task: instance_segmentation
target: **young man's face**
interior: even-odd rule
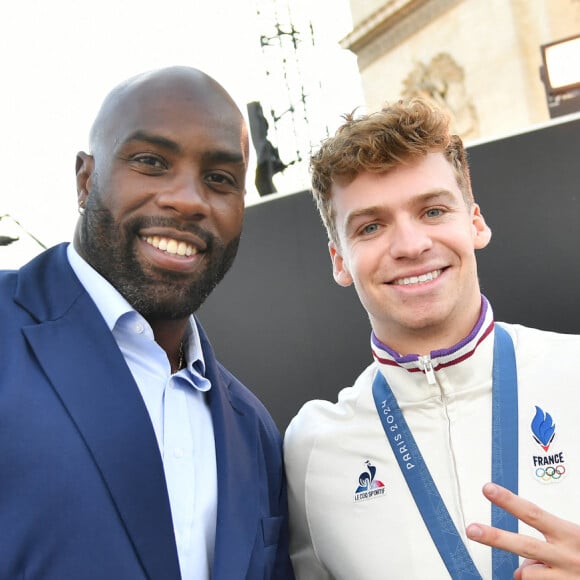
[[[348,185],[334,185],[332,190],[339,244],[329,243],[335,280],[344,287],[354,283],[359,297],[369,316],[374,331],[379,339],[402,354],[425,354],[431,350],[451,346],[466,336],[477,320],[481,301],[474,250],[485,247],[492,236],[476,204],[467,205],[458,186],[452,167],[442,153],[436,152],[408,165],[401,166],[385,174],[363,173]]]

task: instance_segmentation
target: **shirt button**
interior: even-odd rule
[[[182,458],[184,454],[184,452],[182,448],[178,447],[174,449],[174,456],[177,458]]]
[[[139,334],[143,333],[144,329],[144,325],[143,324],[139,322],[140,323],[136,323],[135,327],[135,331],[138,335]]]

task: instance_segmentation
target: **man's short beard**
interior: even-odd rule
[[[174,320],[184,318],[197,311],[205,300],[231,267],[238,250],[240,234],[224,246],[216,237],[194,224],[183,225],[167,218],[135,218],[122,229],[115,223],[111,212],[101,204],[98,190],[95,185],[89,194],[80,232],[81,247],[79,252],[95,270],[111,283],[133,308],[149,320]],[[145,271],[135,255],[134,246],[141,228],[153,226],[170,227],[194,233],[207,244],[202,259],[206,265],[195,275],[156,269]]]

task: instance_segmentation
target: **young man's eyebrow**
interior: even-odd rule
[[[445,201],[454,199],[453,193],[446,189],[441,189],[437,189],[431,190],[418,195],[409,200],[409,205],[419,205],[439,200]],[[352,223],[361,218],[372,218],[389,210],[381,205],[375,205],[355,210],[347,216],[345,224],[345,230],[349,231],[352,226]]]
[[[345,230],[348,231],[351,229],[353,222],[361,218],[369,218],[373,217],[377,215],[382,211],[384,211],[381,206],[375,205],[377,206],[371,206],[359,209],[352,212],[348,215],[345,224]]]

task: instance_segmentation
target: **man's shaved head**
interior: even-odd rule
[[[80,152],[77,157],[77,189],[79,205],[84,210],[75,235],[75,246],[83,258],[124,296],[133,307],[150,320],[184,319],[198,308],[232,264],[241,235],[249,144],[246,123],[234,100],[217,81],[196,68],[178,66],[143,73],[124,82],[108,93],[90,131],[90,154]]]
[[[114,149],[118,138],[117,131],[121,120],[127,120],[136,115],[142,115],[142,109],[151,101],[158,107],[164,103],[163,95],[167,94],[167,101],[179,94],[187,101],[191,101],[208,110],[212,116],[217,116],[234,125],[240,127],[246,166],[248,161],[249,149],[247,130],[241,111],[227,91],[214,79],[199,69],[185,66],[175,66],[142,73],[122,82],[107,95],[93,123],[89,137],[90,152],[96,156],[103,145],[109,151]]]

